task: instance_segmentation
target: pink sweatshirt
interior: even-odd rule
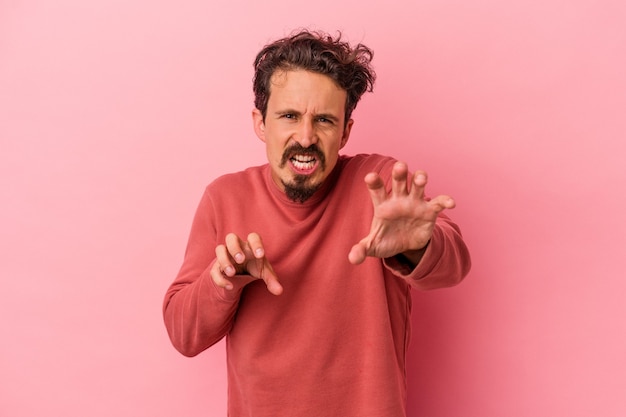
[[[349,249],[369,232],[373,213],[372,203],[363,179],[367,173],[374,171],[389,179],[394,159],[375,155],[341,156],[334,171],[311,199],[302,204],[289,201],[273,182],[268,164],[220,177],[206,188],[194,219],[186,253],[180,272],[165,296],[164,319],[172,344],[186,356],[197,355],[226,336],[228,379],[228,416],[278,417],[282,416],[405,417],[406,390],[405,375],[405,355],[410,336],[411,288],[430,289],[454,285],[462,280],[470,269],[470,257],[457,227],[445,216],[439,217],[430,243],[419,265],[412,272],[394,259],[368,258],[363,264],[355,266],[348,262]],[[244,238],[251,232],[257,232],[263,240],[266,254],[284,288],[283,295],[275,296],[268,292],[263,281],[255,281],[241,289],[229,291],[216,287],[209,275],[215,248],[230,231]]]

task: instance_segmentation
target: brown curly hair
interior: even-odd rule
[[[360,43],[353,47],[341,40],[341,32],[334,38],[327,33],[302,30],[288,37],[281,39],[267,45],[259,52],[254,62],[255,73],[253,83],[253,89],[255,96],[254,104],[265,120],[270,92],[270,84],[272,76],[276,70],[292,70],[301,69],[329,76],[341,88],[347,92],[347,97],[345,109],[345,122],[347,123],[361,96],[367,91],[372,91],[376,76],[371,64],[373,53],[371,49]]]

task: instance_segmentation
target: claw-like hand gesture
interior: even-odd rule
[[[229,233],[225,239],[225,243],[216,247],[216,260],[210,272],[212,278],[217,286],[230,290],[234,289],[236,285],[240,287],[258,279],[264,280],[269,291],[275,295],[280,295],[283,289],[271,265],[266,258],[264,248],[260,236],[255,233],[250,233],[246,241],[242,240],[235,233]],[[230,279],[237,276],[236,280]]]
[[[349,254],[349,261],[354,264],[360,264],[369,256],[384,258],[390,257],[400,254],[404,254],[408,260],[415,264],[420,260],[424,249],[430,240],[437,216],[443,209],[452,209],[456,204],[450,196],[441,195],[428,201],[424,199],[424,189],[427,182],[426,172],[418,171],[412,175],[410,183],[408,181],[408,168],[406,164],[401,162],[396,162],[392,170],[392,189],[388,195],[382,178],[376,173],[368,174],[365,179],[374,207],[374,213],[370,233],[352,248]]]

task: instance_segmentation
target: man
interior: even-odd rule
[[[363,45],[352,46],[326,34],[304,31],[266,46],[255,59],[255,108],[252,113],[255,133],[265,143],[269,164],[220,177],[207,187],[195,216],[183,264],[164,301],[165,323],[173,344],[182,354],[193,357],[226,336],[228,376],[228,416],[285,416],[398,417],[406,415],[405,355],[410,333],[411,288],[429,289],[453,285],[461,281],[471,267],[469,255],[458,228],[441,211],[455,207],[454,199],[442,195],[429,200],[424,197],[426,174],[420,170],[411,175],[406,164],[378,155],[339,156],[339,151],[347,143],[353,123],[351,114],[364,91],[372,91],[375,75],[370,66],[372,52]]]

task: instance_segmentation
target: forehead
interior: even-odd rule
[[[269,104],[283,102],[294,104],[322,105],[333,107],[341,105],[343,110],[347,97],[347,92],[338,85],[333,79],[326,75],[304,70],[279,70],[275,71],[270,80],[270,87]]]

